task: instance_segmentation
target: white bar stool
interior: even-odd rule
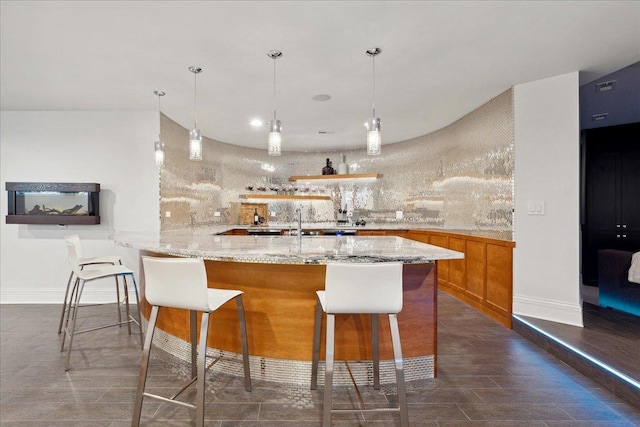
[[[196,426],[200,427],[204,426],[205,381],[206,367],[206,349],[210,314],[232,299],[236,300],[239,319],[243,359],[245,390],[251,392],[251,383],[245,318],[241,291],[207,288],[207,275],[203,260],[194,258],[165,258],[143,257],[143,263],[145,282],[145,299],[152,305],[152,309],[144,344],[132,423],[133,427],[139,427],[143,402],[143,398],[147,397],[196,409]],[[202,312],[200,335],[197,356],[197,374],[170,398],[145,392],[146,382],[152,341],[160,307],[170,307]],[[196,400],[195,404],[174,400],[195,381],[196,383]]]
[[[120,256],[103,256],[99,257],[83,258],[82,255],[79,236],[77,235],[72,235],[65,238],[77,240],[77,245],[78,263],[81,270],[86,266],[93,265],[123,265]],[[65,316],[72,308],[72,301],[74,300],[77,289],[77,281],[73,280],[74,276],[73,270],[71,270],[65,292],[61,314],[59,323],[58,334],[61,334]],[[119,285],[116,277],[115,283],[116,285],[116,295],[118,303],[117,308],[118,322],[122,322],[121,312],[120,310],[122,303],[120,296]],[[69,318],[67,315],[67,322]]]
[[[324,401],[322,426],[329,427],[331,423],[331,413],[399,412],[402,427],[409,427],[407,401],[399,329],[396,315],[402,310],[403,300],[402,274],[403,268],[402,263],[328,263],[326,267],[325,291],[317,291],[318,300],[315,313],[311,389],[317,389],[317,381],[319,358],[321,319],[322,312],[326,312],[326,343]],[[372,314],[372,345],[374,376],[374,388],[379,388],[379,367],[377,314],[387,314],[389,319],[395,365],[398,402],[398,407],[366,409],[363,401],[360,397],[360,409],[334,409],[332,405],[332,392],[334,365],[335,314]]]
[[[80,245],[80,241],[77,235],[65,236],[69,262],[76,279],[73,285],[75,296],[69,303],[61,346],[63,352],[67,335],[69,335],[69,342],[67,352],[65,372],[70,369],[70,358],[74,336],[79,334],[115,326],[127,325],[129,335],[131,335],[131,323],[136,323],[139,327],[142,345],[142,329],[140,321],[139,298],[135,277],[133,271],[122,265],[108,265],[95,269],[83,270],[79,262]],[[117,281],[119,277],[123,277],[123,282],[124,298],[127,318],[123,321],[120,317],[118,322],[114,323],[86,329],[80,331],[76,331],[77,318],[80,306],[81,297],[86,283],[91,281],[111,277],[116,279],[116,288],[119,288]],[[136,301],[136,305],[138,313],[138,320],[131,315],[129,303],[128,286],[125,276],[130,276],[132,280]],[[71,325],[69,328],[69,320],[71,312]],[[120,306],[120,301],[118,301],[118,311]]]

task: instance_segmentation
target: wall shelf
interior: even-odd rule
[[[374,180],[382,177],[382,174],[377,174],[373,173],[371,174],[354,174],[336,175],[338,174],[330,175],[314,175],[292,176],[289,179],[289,181],[332,181],[339,180],[343,181],[356,180]]]
[[[327,195],[287,195],[265,194],[241,194],[239,197],[243,199],[260,199],[283,200],[329,200],[332,198]]]

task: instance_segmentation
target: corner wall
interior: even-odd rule
[[[70,271],[63,237],[69,234],[80,235],[84,257],[114,254],[122,255],[124,264],[138,273],[138,251],[116,246],[108,237],[114,230],[159,231],[159,192],[158,171],[154,164],[153,144],[158,132],[158,112],[2,112],[0,116],[0,177],[2,186],[0,229],[0,303],[61,303]],[[14,182],[96,182],[101,184],[100,203],[101,224],[90,226],[24,225],[6,224],[7,204],[6,181]],[[82,299],[87,302],[113,301],[113,283],[110,279],[104,286],[91,286]]]
[[[520,85],[514,87],[515,142],[515,194],[514,237],[516,244],[514,255],[513,313],[574,325],[582,326],[582,304],[580,296],[579,257],[579,89],[578,71]],[[528,214],[531,202],[544,202],[544,214]]]

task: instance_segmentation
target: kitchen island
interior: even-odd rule
[[[247,320],[250,359],[253,377],[267,380],[306,384],[310,378],[313,326],[316,291],[324,287],[325,264],[329,262],[403,262],[404,306],[398,317],[408,380],[434,377],[436,370],[436,306],[437,260],[463,259],[463,253],[403,238],[387,236],[247,236],[214,235],[208,231],[166,231],[155,237],[125,233],[114,236],[114,240],[121,245],[138,249],[143,256],[199,257],[204,259],[210,287],[242,290]],[[241,376],[241,365],[232,362],[240,359],[240,346],[236,313],[234,304],[227,304],[214,313],[208,343],[210,354],[224,356],[214,367]],[[371,359],[370,316],[358,315],[344,315],[337,318],[336,341],[336,358],[357,361]],[[161,310],[158,324],[161,347],[175,356],[186,359],[190,358],[191,318],[188,311],[166,308]],[[387,323],[380,321],[381,382],[394,382],[391,344]],[[352,370],[359,380],[368,381],[371,372],[369,363],[352,363]],[[150,308],[142,297],[143,316],[149,316]],[[141,287],[144,296],[144,278],[140,277]]]

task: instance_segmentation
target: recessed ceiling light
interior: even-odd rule
[[[332,98],[331,95],[325,94],[319,94],[314,96],[311,98],[315,101],[322,102],[330,100]]]
[[[251,126],[258,127],[263,126],[263,124],[262,120],[258,119],[254,119],[250,122]]]

